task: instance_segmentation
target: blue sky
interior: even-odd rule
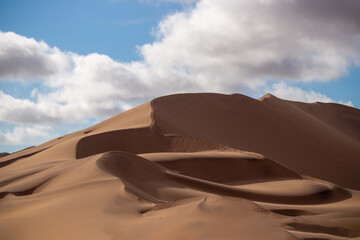
[[[319,101],[344,103],[359,108],[360,72],[359,64],[360,34],[360,21],[356,13],[360,6],[357,1],[331,2],[321,7],[321,0],[316,4],[294,1],[290,3],[286,1],[263,3],[265,1],[226,1],[212,0],[190,1],[117,0],[28,1],[22,0],[0,0],[0,28],[3,47],[0,46],[0,65],[0,93],[0,151],[12,152],[88,126],[160,95],[182,92],[197,92],[204,91],[228,93],[236,92],[257,98],[268,92],[287,99],[310,102]]]
[[[71,51],[85,55],[90,53],[97,52],[108,55],[114,59],[126,61],[137,60],[139,57],[136,50],[136,46],[150,42],[154,39],[151,34],[152,28],[155,28],[161,19],[168,14],[181,10],[182,4],[170,3],[157,4],[150,2],[144,2],[125,0],[118,1],[104,0],[69,0],[57,1],[35,0],[30,1],[22,0],[0,0],[0,27],[2,31],[12,31],[24,36],[32,37],[36,39],[43,40],[51,46],[56,46],[64,51]]]

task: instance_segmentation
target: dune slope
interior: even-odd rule
[[[331,104],[304,104],[282,100],[270,95],[265,95],[259,101],[239,94],[230,95],[210,94],[185,94],[168,96],[156,99],[152,101],[155,129],[164,134],[198,137],[234,148],[262,154],[289,168],[301,173],[333,182],[343,186],[360,190],[359,174],[360,170],[360,125],[360,111],[353,108]],[[339,108],[346,110],[350,109],[345,117]],[[309,112],[319,112],[316,114],[309,114]]]
[[[336,104],[315,103],[311,104],[286,101],[267,94],[258,100],[241,95],[201,94],[179,94],[158,98],[91,127],[9,155],[4,154],[0,159],[0,239],[210,239],[360,239],[360,110]]]

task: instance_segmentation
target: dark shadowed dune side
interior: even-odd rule
[[[255,154],[240,152],[223,152],[207,151],[209,152],[191,153],[187,153],[183,152],[179,153],[174,152],[162,153],[153,153],[141,154],[139,155],[164,167],[189,176],[206,180],[219,183],[233,184],[236,185],[240,183],[259,182],[277,180],[302,179],[303,177],[299,174],[278,164],[271,160]]]
[[[204,140],[196,137],[178,136],[164,136],[153,131],[149,128],[140,128],[135,129],[112,131],[86,136],[78,141],[76,148],[76,158],[82,158],[100,153],[111,151],[123,151],[138,154],[142,153],[161,152],[189,152],[225,149],[226,147],[211,141]]]
[[[158,190],[164,186],[168,188],[182,188],[189,186],[198,191],[231,197],[244,198],[255,201],[266,202],[289,204],[316,204],[336,202],[350,198],[351,194],[347,191],[338,187],[312,183],[302,180],[303,183],[308,184],[308,187],[313,189],[296,196],[292,196],[285,193],[281,194],[271,194],[261,189],[255,190],[251,188],[238,187],[234,187],[209,181],[200,178],[192,177],[186,175],[171,171],[143,158],[129,153],[119,152],[107,152],[97,162],[100,168],[110,173],[123,180],[126,187],[140,197],[155,202],[164,202],[174,200],[172,195],[170,196],[158,194],[162,191]],[[239,165],[250,171],[257,166],[247,166],[243,163]],[[257,179],[258,176],[254,174],[250,179]]]
[[[9,155],[9,153],[3,152],[1,153],[0,154],[0,158],[5,156]]]
[[[300,109],[306,113],[330,126],[335,129],[339,132],[349,137],[354,139],[358,144],[360,141],[360,113],[359,109],[338,104],[332,103],[322,103],[318,102],[316,103],[310,104],[299,102],[295,102],[287,101],[292,105]]]
[[[357,139],[360,134],[359,122],[360,110],[332,104],[301,104],[279,99],[271,95],[267,95],[258,100],[237,94],[232,95],[208,94],[185,94],[181,95],[173,95],[159,98],[152,101],[155,130],[163,134],[171,134],[209,139],[220,144],[233,148],[262,154],[291,169],[301,173],[333,182],[349,188],[360,189],[359,173],[360,169],[360,143]],[[315,114],[308,114],[323,106],[326,110],[319,111],[320,118]],[[342,112],[348,113],[345,118]],[[339,108],[346,109],[341,112]],[[305,105],[307,112],[304,111]]]

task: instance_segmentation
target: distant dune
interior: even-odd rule
[[[5,152],[1,152],[0,154],[0,158],[6,156],[10,154],[6,152]]]
[[[360,110],[338,104],[324,103],[303,103],[283,100],[268,94],[257,100],[238,94],[228,95],[204,93],[200,94],[180,94],[160,97],[91,127],[9,155],[0,154],[0,239],[12,240],[33,239],[97,239],[255,239],[360,239]]]

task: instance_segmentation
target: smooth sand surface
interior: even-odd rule
[[[268,94],[258,100],[237,94],[231,95],[209,94],[178,94],[158,98],[91,127],[9,155],[0,154],[0,239],[12,240],[33,239],[39,240],[58,239],[224,239],[360,239],[360,110],[342,105],[318,103],[309,104],[282,100]]]

